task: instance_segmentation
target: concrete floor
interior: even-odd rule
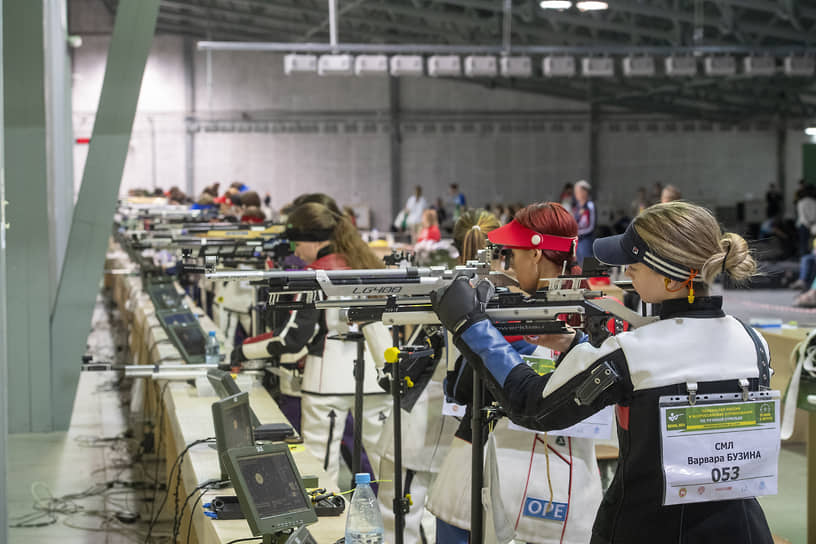
[[[88,447],[76,439],[84,436],[109,437],[124,431],[127,425],[119,392],[111,389],[115,377],[109,373],[82,373],[70,431],[63,433],[13,435],[9,437],[8,495],[10,517],[30,513],[33,500],[31,490],[33,482],[44,482],[55,496],[82,491],[94,482],[107,481],[118,477],[124,480],[148,479],[153,475],[139,472],[138,468],[131,473],[114,467],[125,457],[120,449],[105,447]],[[780,470],[779,495],[760,499],[773,532],[794,544],[806,544],[805,524],[806,472],[804,445],[782,447],[779,466]],[[144,524],[122,526],[119,522],[110,522],[111,531],[100,531],[104,517],[76,514],[59,516],[59,521],[51,526],[32,529],[10,529],[11,544],[43,544],[58,541],[65,544],[92,543],[118,544],[128,542],[144,542]],[[741,318],[760,317],[778,317],[786,321],[795,320],[802,324],[816,324],[816,311],[792,309],[788,306],[796,293],[786,290],[774,291],[726,291],[726,310]],[[94,317],[94,332],[89,340],[97,359],[115,360],[123,355],[115,347],[122,340],[111,327],[108,314],[100,297]],[[89,510],[112,512],[126,510],[139,510],[143,494],[130,493],[75,501]],[[85,531],[67,525],[85,526]]]

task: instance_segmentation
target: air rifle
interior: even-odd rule
[[[408,267],[392,269],[358,270],[256,271],[215,271],[204,274],[208,279],[249,281],[264,286],[269,294],[268,305],[283,310],[336,308],[342,310],[348,320],[354,322],[381,321],[386,325],[423,324],[440,324],[431,306],[430,293],[462,276],[475,283],[486,278],[497,286],[496,293],[486,306],[486,313],[500,332],[506,336],[568,333],[570,326],[584,329],[593,343],[598,344],[609,335],[608,322],[613,317],[619,325],[626,321],[632,327],[642,326],[654,320],[632,311],[613,299],[605,298],[602,292],[581,287],[588,278],[606,275],[605,271],[594,268],[581,275],[562,275],[546,280],[548,285],[531,296],[507,288],[514,281],[503,273],[491,271],[487,259],[489,253],[483,252],[480,259],[452,269],[437,267],[426,268]],[[300,294],[295,301],[281,295]],[[570,316],[566,322],[562,316]]]

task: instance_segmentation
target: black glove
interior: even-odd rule
[[[487,319],[485,312],[486,304],[492,297],[494,289],[491,283],[486,280],[480,281],[476,288],[472,287],[466,277],[460,275],[449,285],[432,292],[430,296],[433,308],[443,325],[452,333],[457,336],[461,334],[476,322]]]
[[[232,367],[241,366],[243,362],[247,360],[243,353],[242,346],[238,345],[239,346],[235,346],[231,353],[230,362]]]

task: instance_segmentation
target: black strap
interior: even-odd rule
[[[760,390],[768,390],[770,387],[770,364],[769,357],[759,336],[755,330],[749,325],[737,318],[735,318],[745,329],[754,343],[757,355],[757,365],[759,373],[759,382]]]
[[[327,442],[326,445],[326,451],[324,461],[324,470],[328,470],[328,468],[330,457],[330,450],[335,426],[336,412],[332,409],[328,415],[330,422]]]
[[[407,468],[405,480],[403,488],[404,490],[404,494],[406,495],[410,494],[410,490],[411,484],[415,474],[415,471]]]

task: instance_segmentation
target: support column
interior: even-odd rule
[[[777,147],[776,151],[777,169],[777,186],[783,197],[780,211],[783,218],[784,217],[786,206],[786,179],[787,173],[786,166],[787,144],[787,123],[784,118],[779,121],[777,129]]]
[[[68,429],[80,371],[81,357],[84,353],[96,297],[103,272],[103,265],[129,143],[145,66],[154,35],[160,0],[119,0],[108,56],[104,80],[80,190],[74,213],[52,321],[51,349],[53,353],[51,399],[53,406],[53,425],[55,429]]]
[[[185,36],[183,46],[186,93],[186,112],[184,124],[185,138],[185,193],[190,197],[195,199],[197,195],[194,191],[195,163],[195,153],[194,142],[195,134],[189,130],[189,124],[191,120],[195,118],[196,106],[195,56],[195,44],[192,38]]]
[[[0,478],[0,534],[0,542],[8,542],[7,492],[8,486],[7,481],[8,464],[7,457],[8,419],[8,385],[7,342],[0,346]],[[6,285],[6,208],[5,204],[6,196],[4,157],[5,140],[4,135],[4,110],[0,107],[0,338],[7,338],[6,313],[7,296]],[[0,58],[5,66],[3,38],[4,34],[3,29],[4,13],[0,8]],[[3,97],[3,70],[0,70],[0,101]]]
[[[391,126],[390,136],[391,208],[391,214],[387,221],[389,226],[397,214],[402,208],[401,190],[402,184],[402,168],[401,145],[402,141],[401,128],[400,85],[399,78],[391,76],[389,79],[389,106]]]
[[[50,286],[49,292],[52,311],[59,278],[64,260],[74,203],[72,103],[72,74],[68,43],[67,14],[66,0],[44,0],[45,34],[44,40],[45,58],[46,120],[48,149],[49,211],[49,226],[51,243]]]
[[[3,1],[3,29],[4,51],[14,52],[3,58],[3,80],[14,82],[4,92],[6,169],[9,231],[7,241],[7,283],[15,287],[7,293],[7,312],[15,318],[7,324],[7,335],[3,337],[8,359],[15,362],[8,369],[8,404],[15,409],[7,411],[10,432],[34,432],[51,430],[52,401],[49,333],[51,304],[50,257],[50,240],[48,206],[49,198],[45,93],[45,48],[44,1]]]
[[[600,176],[599,157],[599,139],[600,135],[599,112],[599,106],[594,102],[595,94],[595,83],[590,81],[588,88],[589,120],[589,144],[588,149],[589,177],[588,181],[593,186],[593,199],[597,201],[599,197],[601,184]]]

